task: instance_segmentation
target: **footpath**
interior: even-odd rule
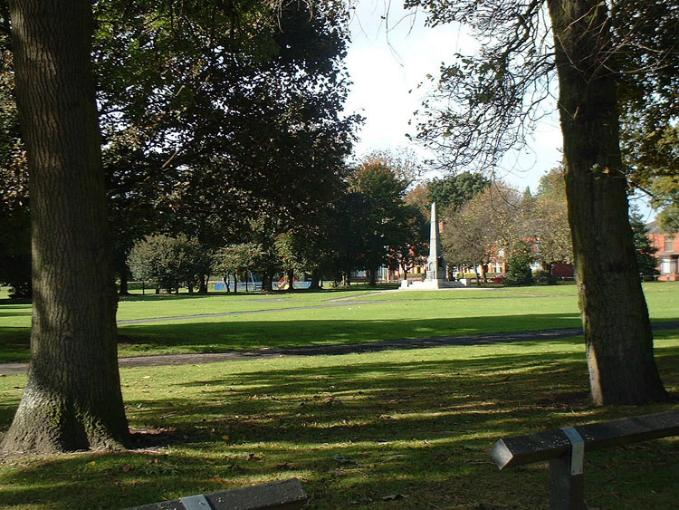
[[[159,355],[119,358],[119,367],[135,367],[201,364],[233,360],[272,357],[295,356],[338,355],[345,354],[375,352],[387,350],[397,350],[416,349],[449,346],[466,346],[531,341],[545,341],[582,335],[582,328],[561,328],[554,329],[462,336],[441,336],[421,338],[406,338],[354,344],[334,344],[286,348],[266,348],[249,351],[227,351],[219,353],[200,353]],[[14,375],[26,372],[28,363],[0,363],[0,376]],[[679,329],[679,320],[652,324],[655,331]]]

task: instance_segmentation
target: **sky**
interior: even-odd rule
[[[458,25],[449,25],[432,28],[424,26],[425,16],[421,13],[405,12],[398,1],[391,4],[378,0],[358,0],[350,26],[352,42],[349,47],[346,62],[350,77],[353,82],[345,110],[360,113],[366,118],[360,133],[355,152],[359,156],[375,150],[409,149],[423,159],[431,156],[425,148],[405,137],[406,133],[415,134],[414,128],[408,124],[429,90],[427,84],[418,88],[428,74],[437,75],[442,62],[451,62],[454,52],[474,52],[478,46],[477,42]],[[497,176],[521,189],[529,186],[535,191],[540,176],[560,162],[561,135],[556,114],[540,122],[529,149],[506,157]],[[382,19],[388,11],[387,19]]]
[[[346,62],[352,85],[345,109],[346,113],[359,113],[365,117],[365,123],[359,132],[355,152],[358,157],[377,150],[410,150],[423,160],[432,156],[425,148],[407,139],[405,133],[416,134],[409,122],[427,94],[427,86],[418,87],[425,79],[427,74],[437,75],[441,62],[451,62],[454,52],[473,53],[479,45],[459,24],[425,28],[425,13],[404,12],[401,0],[391,3],[387,0],[357,0],[350,25],[351,39]],[[528,186],[536,192],[540,177],[560,163],[562,142],[557,113],[555,112],[539,122],[528,147],[505,157],[495,176],[522,190]],[[637,202],[648,221],[653,214],[645,200]],[[425,177],[441,175],[429,172]],[[554,110],[555,105],[547,105]]]

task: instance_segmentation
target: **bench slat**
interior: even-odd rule
[[[641,416],[579,426],[575,428],[585,441],[585,450],[589,451],[612,446],[625,444],[672,436],[679,435],[679,411],[668,412]],[[552,459],[565,454],[570,448],[570,443],[564,432],[560,429],[552,430],[528,435],[511,437],[498,440],[491,451],[491,456],[499,469]]]
[[[299,480],[294,479],[281,482],[238,489],[204,495],[213,510],[292,510],[302,508],[307,500],[307,496]],[[128,509],[129,510],[186,510],[180,500],[176,500],[145,505]]]

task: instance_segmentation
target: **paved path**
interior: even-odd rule
[[[171,365],[200,364],[232,360],[271,357],[294,356],[337,355],[355,353],[376,352],[386,350],[401,350],[448,346],[459,346],[482,345],[527,341],[544,341],[581,335],[582,328],[562,328],[534,331],[462,336],[444,336],[413,339],[406,338],[359,344],[334,344],[293,348],[266,348],[253,351],[229,351],[221,353],[207,353],[147,356],[126,358],[119,358],[120,367],[166,366]],[[27,370],[27,363],[0,364],[0,376],[13,375],[23,373]],[[655,330],[664,330],[679,329],[679,321],[670,321],[652,325]]]

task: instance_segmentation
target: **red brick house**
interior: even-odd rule
[[[649,232],[649,236],[653,245],[659,250],[655,253],[659,263],[658,268],[660,274],[657,280],[666,281],[679,281],[679,234],[668,234],[661,231],[655,222],[648,224]]]

